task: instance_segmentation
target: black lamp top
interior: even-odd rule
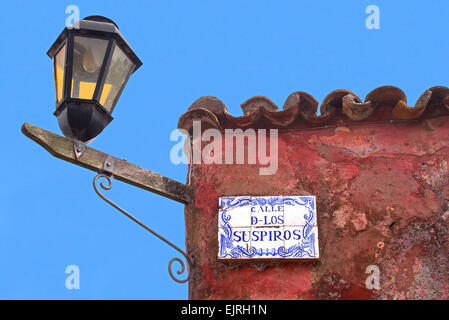
[[[118,30],[119,28],[116,23],[112,20],[103,16],[97,15],[90,15],[92,16],[85,17],[83,20],[99,22],[112,23]]]
[[[135,71],[143,64],[134,52],[129,44],[121,34],[116,23],[110,19],[99,15],[90,15],[79,21],[77,25],[73,27],[66,27],[53,44],[48,51],[47,54],[52,59],[67,38],[68,34],[83,35],[90,34],[94,36],[103,36],[115,39],[120,45],[120,46],[136,66],[134,70]]]

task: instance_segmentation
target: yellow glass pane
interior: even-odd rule
[[[91,99],[93,96],[95,89],[96,83],[82,82],[80,82],[80,94],[79,92],[80,99]],[[100,98],[100,104],[103,106],[107,98],[112,87],[113,86],[109,84],[105,84]],[[72,81],[72,96],[73,94],[73,79]]]
[[[79,99],[92,99],[95,89],[96,83],[88,82],[83,82],[82,80],[79,84]]]
[[[101,96],[100,100],[100,104],[104,106],[106,100],[111,90],[112,86],[111,84],[104,84],[104,85]]]
[[[65,59],[66,51],[66,46],[64,43],[64,45],[54,57],[54,74],[55,80],[56,98],[57,104],[62,98],[63,94],[64,72]]]

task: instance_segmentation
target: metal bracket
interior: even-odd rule
[[[108,155],[108,156],[105,160],[102,167],[102,173],[109,175],[107,176],[112,176],[114,165],[114,161],[112,156]]]
[[[184,251],[162,236],[144,224],[139,220],[117,205],[105,196],[100,192],[97,186],[97,180],[101,178],[106,179],[108,185],[104,185],[105,181],[100,183],[101,188],[105,190],[110,190],[112,187],[112,178],[113,161],[107,157],[103,165],[104,171],[99,173],[93,180],[93,186],[95,191],[99,197],[112,206],[146,230],[151,233],[182,254],[185,258],[187,262],[187,271],[183,261],[177,257],[170,259],[168,266],[168,270],[170,275],[173,280],[179,283],[183,283],[188,282],[191,276],[192,266],[192,261],[188,255]],[[186,270],[187,278],[181,280],[175,277],[172,271],[172,264],[176,261],[181,265],[181,268],[175,272],[179,275],[183,274]]]
[[[169,261],[169,272],[171,277],[178,283],[184,283],[189,281],[191,272],[193,267],[192,260],[185,252],[169,241],[148,227],[111,201],[100,192],[96,182],[100,178],[106,179],[107,185],[104,180],[100,184],[101,188],[109,191],[112,187],[112,177],[123,182],[160,195],[184,204],[188,204],[192,203],[193,199],[194,188],[181,183],[156,173],[111,156],[95,149],[87,147],[87,145],[82,142],[60,136],[51,132],[26,123],[22,127],[22,131],[26,136],[46,149],[52,155],[58,158],[99,173],[94,179],[93,186],[96,193],[106,202],[124,214],[129,218],[151,233],[159,238],[179,252],[184,256],[187,262],[187,270],[185,263],[180,258],[174,258]],[[175,261],[179,263],[181,267],[177,272],[178,276],[187,272],[187,278],[183,280],[176,279],[172,271],[172,265]],[[85,152],[86,156],[82,157]]]

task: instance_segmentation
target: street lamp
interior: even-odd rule
[[[170,275],[176,282],[183,283],[189,281],[192,269],[192,260],[184,251],[154,231],[103,195],[97,185],[98,179],[106,179],[99,186],[105,190],[111,190],[113,178],[185,204],[191,204],[194,191],[192,187],[137,166],[130,163],[86,146],[93,139],[113,120],[111,115],[124,88],[131,74],[143,64],[120,33],[116,24],[110,19],[100,16],[89,16],[75,23],[74,27],[64,29],[47,53],[53,59],[56,99],[56,110],[54,114],[58,119],[59,126],[66,138],[27,123],[23,124],[22,131],[27,137],[40,144],[54,156],[94,171],[98,173],[93,182],[94,190],[102,199],[145,229],[175,249],[186,258],[187,268],[181,259],[177,258],[170,259],[168,271]],[[172,265],[175,261],[182,267],[176,271],[177,275],[187,272],[186,279],[179,279],[172,271]]]
[[[56,100],[56,110],[54,114],[64,135],[82,142],[89,142],[93,139],[113,120],[112,113],[123,90],[131,74],[143,64],[120,33],[116,24],[110,19],[100,16],[89,16],[78,22],[71,28],[66,27],[53,44],[47,53],[53,60]]]

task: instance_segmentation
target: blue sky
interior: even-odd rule
[[[363,99],[368,92],[381,85],[396,85],[405,91],[411,105],[429,86],[448,85],[449,63],[449,43],[446,38],[449,27],[449,1],[300,1],[166,1],[16,1],[2,2],[0,14],[1,72],[0,92],[2,97],[0,179],[0,299],[187,299],[187,286],[173,282],[167,272],[167,262],[178,253],[130,221],[98,198],[91,187],[94,173],[52,157],[43,149],[21,134],[21,123],[28,122],[60,134],[56,119],[52,114],[55,108],[51,61],[45,53],[66,24],[66,6],[74,4],[80,8],[81,17],[97,14],[113,19],[144,64],[131,78],[113,114],[115,119],[90,146],[182,182],[186,182],[187,170],[185,165],[174,166],[170,161],[170,133],[176,127],[179,116],[200,96],[213,95],[222,100],[233,115],[241,115],[240,104],[254,95],[265,95],[281,107],[288,95],[295,91],[307,91],[320,102],[332,90],[342,88],[351,90]],[[181,204],[116,181],[109,197],[177,244],[184,247],[184,208]],[[65,286],[67,265],[77,265],[80,269],[80,290],[68,290]],[[380,10],[380,30],[368,30],[365,26],[367,5],[377,5]]]

